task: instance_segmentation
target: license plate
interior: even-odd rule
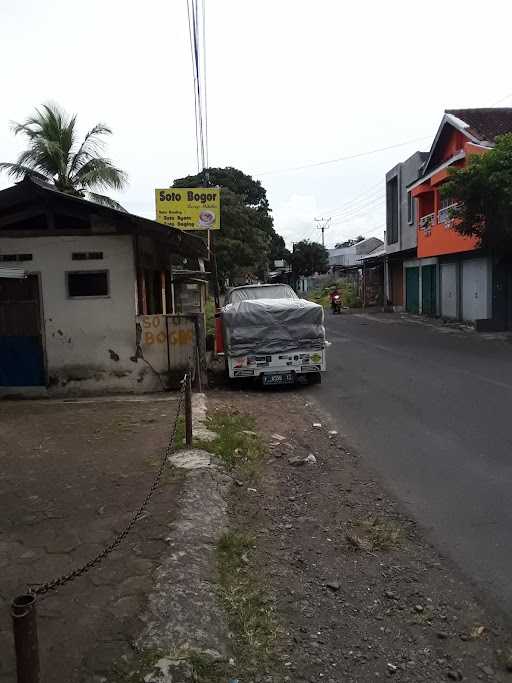
[[[280,373],[270,374],[266,373],[268,374],[263,374],[263,385],[290,384],[294,383],[294,373]]]

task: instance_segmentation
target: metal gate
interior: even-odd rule
[[[406,268],[406,310],[410,313],[419,313],[419,267]]]
[[[23,279],[5,278],[0,278],[0,386],[38,386],[45,385],[44,359],[41,329],[39,283],[37,275],[31,275]]]
[[[471,321],[488,318],[488,266],[486,258],[478,258],[464,261],[462,265],[462,318],[467,321]]]
[[[422,277],[422,313],[428,315],[436,315],[436,297],[437,293],[436,280],[436,274],[437,270],[435,265],[427,265],[422,267],[421,271]]]
[[[458,286],[457,263],[444,263],[440,265],[441,273],[441,290],[440,294],[441,302],[441,315],[446,318],[456,319],[458,316]]]

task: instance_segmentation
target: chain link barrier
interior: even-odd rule
[[[189,372],[187,372],[181,381],[181,386],[175,418],[168,443],[161,460],[160,465],[152,484],[143,501],[127,525],[101,552],[81,566],[72,570],[68,573],[42,584],[28,584],[28,593],[40,597],[64,585],[85,574],[94,567],[98,565],[120,545],[143,514],[153,495],[159,485],[169,457],[174,450],[178,422],[183,404]]]

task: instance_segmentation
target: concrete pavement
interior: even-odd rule
[[[327,335],[332,344],[329,350],[328,370],[323,384],[311,390],[324,409],[332,415],[349,439],[381,476],[384,483],[405,505],[419,523],[430,531],[432,539],[444,553],[450,556],[491,600],[510,614],[512,610],[512,388],[512,343],[504,339],[489,339],[468,331],[428,324],[395,314],[328,316]]]

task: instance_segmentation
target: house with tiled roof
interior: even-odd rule
[[[448,178],[450,168],[463,168],[472,155],[485,153],[492,149],[498,136],[512,131],[512,108],[483,108],[479,109],[451,109],[445,111],[430,149],[418,170],[417,176],[405,187],[405,197],[401,198],[409,208],[409,217],[414,214],[414,228],[416,239],[416,254],[403,260],[403,297],[406,310],[412,313],[420,313],[473,322],[482,328],[508,326],[508,321],[497,320],[502,314],[498,309],[496,295],[498,282],[501,278],[499,260],[480,247],[476,239],[458,234],[450,219],[451,200],[441,197],[440,189]],[[387,235],[394,230],[393,218],[397,210],[393,205],[400,200],[388,190],[387,199],[388,218]]]

